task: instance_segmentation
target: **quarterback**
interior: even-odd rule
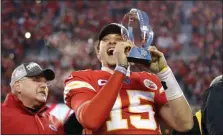
[[[93,134],[161,134],[159,123],[160,119],[164,120],[168,125],[178,131],[183,132],[192,128],[193,124],[192,113],[187,101],[170,68],[167,64],[164,55],[154,47],[150,47],[149,50],[152,56],[152,61],[150,65],[145,66],[149,71],[135,72],[131,72],[129,63],[127,60],[129,50],[125,50],[135,46],[132,42],[124,40],[121,35],[121,31],[122,25],[114,23],[110,23],[104,27],[99,34],[99,42],[96,46],[97,57],[101,62],[102,66],[101,70],[90,70],[90,69],[72,72],[69,77],[65,80],[64,97],[65,103],[74,110],[77,119],[84,128],[92,131]]]

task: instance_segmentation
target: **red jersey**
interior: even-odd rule
[[[48,107],[44,106],[39,110],[35,112],[32,112],[26,108],[18,98],[12,94],[8,94],[5,101],[4,102],[1,106],[1,134],[49,134],[53,135],[58,134],[64,134],[62,121],[60,121],[56,118],[48,113],[46,113],[47,108]]]
[[[119,92],[118,96],[108,117],[101,126],[101,127],[93,132],[93,134],[161,134],[158,119],[158,111],[161,106],[168,102],[165,93],[161,84],[158,78],[153,74],[145,72],[131,72],[129,77],[126,77]],[[70,107],[72,107],[76,114],[76,115],[80,115],[78,113],[83,106],[89,99],[88,95],[93,93],[96,95],[100,92],[101,88],[106,84],[111,76],[110,72],[99,70],[85,70],[81,71],[73,72],[65,81],[65,91],[64,89],[65,103]],[[71,99],[75,97],[74,101],[74,105],[71,106]],[[100,108],[100,103],[95,107]],[[91,114],[94,116],[94,113]],[[76,117],[79,118],[79,116]]]

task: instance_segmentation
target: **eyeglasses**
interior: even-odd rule
[[[20,81],[28,79],[30,79],[34,82],[39,83],[39,84],[43,82],[47,85],[45,86],[50,86],[51,84],[51,82],[47,81],[43,81],[43,78],[39,77],[22,77],[24,78],[20,79]]]

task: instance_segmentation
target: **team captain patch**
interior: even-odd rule
[[[157,85],[155,83],[148,79],[145,79],[144,81],[144,85],[148,88],[153,90],[157,90]]]

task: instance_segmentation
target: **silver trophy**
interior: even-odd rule
[[[154,34],[149,24],[149,19],[146,13],[145,12],[138,9],[132,9],[126,14],[125,14],[123,18],[121,23],[124,27],[128,29],[128,33],[130,33],[127,35],[125,30],[123,29],[121,29],[122,37],[126,40],[131,40],[136,46],[131,49],[128,57],[127,57],[129,62],[131,62],[143,64],[150,64],[151,60],[151,56],[149,51],[148,50],[148,49],[151,44],[153,40]]]

